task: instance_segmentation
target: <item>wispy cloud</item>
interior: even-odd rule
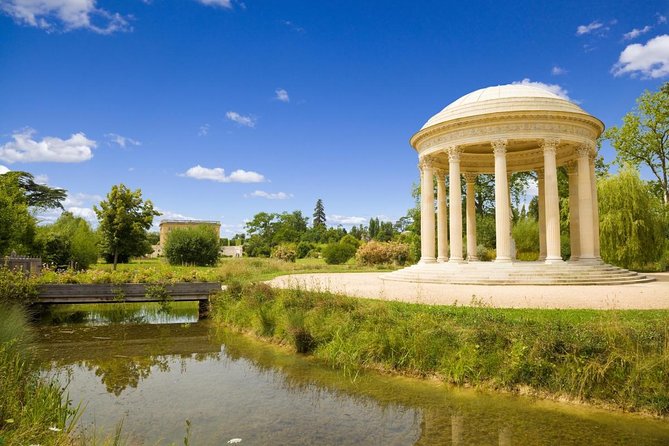
[[[556,65],[557,66],[553,66],[551,70],[551,74],[557,76],[566,74],[568,71],[565,69],[561,67]]]
[[[275,99],[279,101],[287,103],[291,101],[290,100],[288,93],[285,89],[280,88],[275,90]]]
[[[347,216],[335,214],[330,215],[326,215],[326,219],[328,223],[340,224],[346,226],[350,226],[355,225],[364,224],[368,222],[369,218],[360,216]]]
[[[232,0],[196,0],[197,2],[207,6],[218,7],[227,9],[231,9],[233,8],[233,4]]]
[[[669,75],[669,35],[664,34],[651,39],[645,44],[630,44],[621,52],[618,62],[612,67],[612,73],[616,76],[628,74],[634,77],[639,76],[643,78],[661,78]]]
[[[246,194],[245,197],[252,197],[263,198],[271,200],[285,200],[293,197],[293,194],[289,194],[284,192],[271,193],[259,190],[257,190],[249,194]]]
[[[141,142],[137,140],[127,137],[114,133],[104,134],[110,144],[113,143],[120,147],[125,148],[130,145],[135,146],[140,146]]]
[[[635,28],[628,32],[623,35],[623,39],[626,40],[631,40],[636,38],[643,34],[647,33],[648,32],[652,29],[652,26],[648,25],[647,25],[642,28],[639,29]]]
[[[302,27],[297,25],[293,22],[288,20],[281,20],[281,24],[282,24],[287,27],[296,32],[300,33],[304,33],[305,29]]]
[[[210,125],[208,124],[204,124],[200,126],[198,132],[198,136],[205,136],[208,134],[210,127]]]
[[[96,7],[97,0],[5,0],[0,2],[0,11],[13,18],[17,23],[46,30],[47,32],[61,31],[65,32],[78,29],[85,29],[100,34],[111,34],[115,32],[131,30],[127,17]]]
[[[659,13],[657,13],[656,16],[657,20],[657,24],[663,24],[667,23],[667,17]]]
[[[580,36],[584,35],[589,34],[604,27],[603,23],[597,20],[594,21],[586,25],[580,25],[578,26],[576,31],[576,35]]]
[[[250,116],[245,116],[238,113],[234,111],[228,111],[226,114],[226,118],[242,126],[250,127],[251,128],[255,127],[256,119]]]
[[[7,172],[11,171],[10,169],[3,165],[0,165],[0,175],[7,173]]]
[[[525,85],[540,88],[555,94],[560,97],[567,100],[574,101],[568,96],[568,91],[559,85],[555,84],[547,84],[542,82],[532,81],[526,77],[524,80],[512,82],[516,85]]]
[[[13,141],[0,145],[0,160],[10,163],[19,162],[49,162],[72,163],[85,161],[93,158],[92,149],[98,146],[96,142],[87,138],[84,133],[75,133],[68,139],[62,139],[55,137],[45,137],[40,141],[33,139],[36,132],[33,128],[26,128],[20,131],[15,132],[12,136]]]
[[[231,183],[235,182],[240,183],[258,183],[266,181],[265,177],[259,173],[251,171],[247,171],[240,169],[233,171],[230,175],[226,175],[224,168],[209,168],[198,165],[188,169],[185,173],[180,175],[200,180],[206,180],[224,183]]]

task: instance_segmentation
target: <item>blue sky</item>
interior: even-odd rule
[[[372,217],[396,220],[413,204],[409,189],[418,178],[417,159],[407,140],[431,116],[465,93],[484,87],[515,82],[537,82],[574,100],[609,126],[617,125],[645,89],[655,90],[669,78],[669,2],[665,1],[420,1],[410,2],[206,0],[0,0],[0,170],[28,170],[50,185],[66,188],[70,195],[65,207],[80,215],[92,217],[91,207],[117,183],[140,189],[168,217],[183,217],[222,221],[224,235],[242,231],[244,221],[260,211],[278,212],[299,209],[310,216],[317,198],[323,198],[330,225],[365,222]],[[615,155],[605,144],[604,155],[609,162]]]

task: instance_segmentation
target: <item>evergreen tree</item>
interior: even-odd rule
[[[319,198],[316,203],[313,216],[313,228],[320,227],[324,227],[326,223],[326,217],[323,203],[322,199]]]

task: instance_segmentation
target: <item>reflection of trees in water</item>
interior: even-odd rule
[[[107,392],[112,393],[118,397],[127,387],[136,388],[140,381],[149,377],[153,367],[157,367],[157,370],[161,372],[168,372],[170,369],[167,357],[150,357],[126,358],[113,358],[107,361],[98,361],[94,364],[88,361],[84,361],[83,365],[90,371],[94,371],[95,375],[101,378],[101,382],[105,385]]]

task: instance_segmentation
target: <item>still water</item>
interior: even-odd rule
[[[151,306],[121,310],[103,306],[77,315],[55,318],[61,323],[41,326],[36,349],[47,373],[55,375],[67,388],[71,400],[76,404],[81,401],[85,407],[80,426],[111,434],[120,420],[131,444],[184,444],[187,419],[191,424],[189,438],[191,445],[223,445],[236,438],[243,445],[476,445],[556,445],[577,444],[600,445],[669,445],[669,422],[510,396],[493,395],[467,390],[454,390],[438,383],[366,373],[353,378],[303,356],[295,355],[215,326],[209,322],[197,322],[197,307],[180,307],[167,314]]]

